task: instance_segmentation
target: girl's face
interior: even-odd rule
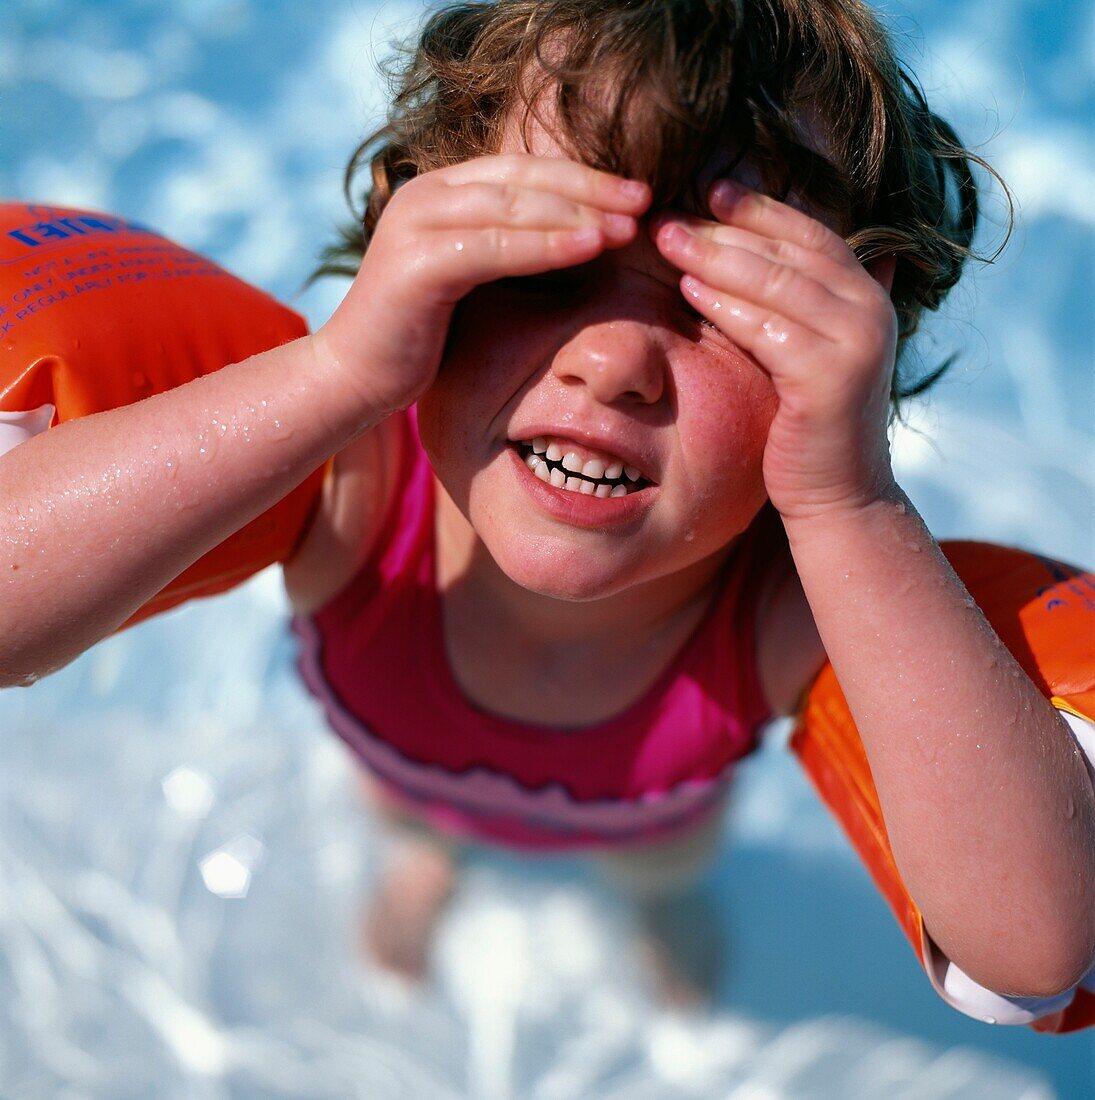
[[[641,584],[713,569],[766,500],[760,464],[776,401],[767,375],[723,334],[692,311],[678,284],[679,272],[661,258],[642,225],[637,240],[582,267],[478,288],[457,308],[439,377],[418,404],[421,437],[441,483],[503,573],[523,588],[557,598],[591,601]],[[576,455],[584,475],[602,480],[621,464],[641,473],[640,487],[622,496],[572,491],[536,477],[527,459],[546,444],[555,447],[534,460],[543,476],[559,456]]]

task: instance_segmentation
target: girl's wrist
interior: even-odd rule
[[[916,514],[910,502],[888,466],[885,470],[854,485],[838,490],[816,491],[789,499],[773,498],[773,502],[790,536],[796,532],[807,536],[811,531],[872,522],[877,515]]]
[[[833,580],[847,580],[854,576],[862,583],[868,576],[887,577],[884,588],[900,576],[931,567],[939,553],[937,544],[914,506],[898,484],[893,480],[873,494],[828,510],[782,518],[792,556],[813,605],[812,591],[816,597],[818,584],[827,585]]]
[[[345,444],[380,422],[403,406],[396,402],[386,401],[371,391],[362,372],[347,355],[325,325],[308,337],[310,370],[323,410],[334,431],[346,434]]]

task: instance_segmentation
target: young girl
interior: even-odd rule
[[[527,847],[594,850],[622,877],[656,890],[703,865],[733,769],[769,716],[790,712],[826,657],[837,671],[869,758],[895,857],[939,953],[966,982],[968,1012],[1000,994],[1031,1017],[1058,1010],[1095,957],[1095,796],[1073,733],[1001,646],[892,477],[886,437],[892,399],[927,385],[903,378],[894,363],[920,318],[957,280],[977,219],[969,156],[899,68],[874,17],[856,0],[685,0],[502,0],[449,7],[432,16],[402,81],[389,126],[357,151],[350,171],[371,167],[363,229],[342,250],[356,276],[344,301],[319,332],[143,402],[46,431],[1,456],[0,684],[20,683],[57,668],[109,633],[188,564],[278,499],[328,456],[336,455],[318,515],[286,573],[307,679],[335,727],[372,770],[383,805],[421,831]],[[375,945],[412,965],[451,878],[444,845],[425,841],[382,892]],[[409,930],[411,947],[391,947],[392,929]]]

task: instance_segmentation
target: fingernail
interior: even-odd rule
[[[583,247],[591,244],[600,243],[602,231],[598,226],[579,228],[571,232],[570,237],[573,244]]]
[[[682,246],[689,241],[691,236],[685,228],[676,222],[665,222],[659,229],[659,233],[661,238],[664,243],[670,246]]]
[[[628,198],[637,201],[648,198],[649,190],[647,184],[640,181],[628,180],[621,183],[620,188],[621,192]]]
[[[733,181],[725,179],[718,181],[711,189],[711,199],[713,203],[723,206],[730,206],[742,198],[746,193],[745,189]]]

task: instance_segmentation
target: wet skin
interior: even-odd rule
[[[469,295],[455,317],[444,362],[434,384],[419,402],[420,429],[440,482],[501,570],[515,583],[536,593],[571,600],[592,600],[683,573],[702,585],[736,535],[746,527],[765,499],[760,463],[776,399],[767,375],[715,328],[696,314],[678,288],[679,273],[661,259],[645,232],[629,245],[567,272],[483,286]],[[541,508],[525,487],[514,443],[538,436],[555,437],[597,451],[628,455],[651,483],[634,497],[643,506],[625,522],[592,528],[576,526]],[[610,511],[617,501],[581,498],[592,514]]]

